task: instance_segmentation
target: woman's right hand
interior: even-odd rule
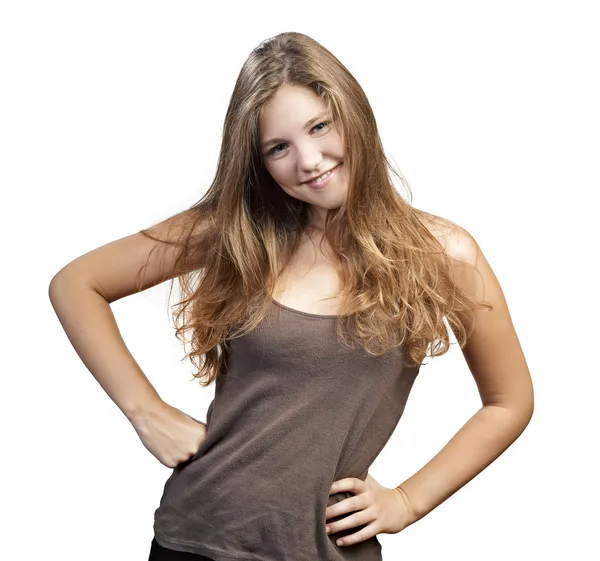
[[[206,436],[207,428],[205,424],[195,420],[180,410],[160,400],[150,409],[130,420],[145,447],[164,465],[170,468],[174,468],[181,463],[190,459],[199,449]]]

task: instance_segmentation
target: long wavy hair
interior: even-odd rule
[[[339,341],[353,348],[359,345],[376,357],[399,345],[406,345],[408,360],[421,365],[429,349],[431,357],[442,355],[449,349],[449,334],[443,319],[452,327],[461,349],[469,336],[461,321],[478,307],[492,308],[488,303],[475,302],[454,284],[450,260],[426,224],[430,215],[413,207],[397,191],[391,177],[395,174],[411,193],[407,182],[391,165],[384,152],[373,112],[362,88],[343,64],[322,45],[302,33],[285,32],[264,41],[251,51],[237,78],[226,113],[216,174],[207,192],[196,204],[166,220],[160,229],[156,226],[141,231],[145,236],[181,248],[171,275],[170,301],[174,281],[178,279],[182,298],[173,308],[177,339],[192,346],[184,358],[189,357],[198,371],[192,375],[207,387],[225,368],[229,341],[253,330],[268,312],[276,280],[298,248],[311,216],[309,204],[288,195],[271,177],[264,164],[259,146],[259,118],[264,107],[282,85],[293,85],[310,88],[324,101],[345,141],[345,163],[349,180],[346,201],[338,208],[327,211],[322,241],[327,241],[341,282],[340,309],[336,330]]]

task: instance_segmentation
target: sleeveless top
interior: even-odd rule
[[[335,330],[338,316],[313,314],[289,308],[271,298],[271,305],[263,321],[250,333],[229,342],[226,370],[215,380],[215,395],[207,411],[207,434],[199,449],[190,459],[176,466],[166,482],[160,503],[154,514],[154,538],[166,548],[212,557],[216,561],[382,561],[381,546],[376,536],[356,544],[338,546],[335,540],[363,529],[366,524],[327,535],[325,508],[354,495],[349,491],[328,494],[333,482],[350,476],[364,480],[370,467],[396,428],[420,366],[406,366],[404,345],[375,358],[361,348],[351,349],[338,342]],[[351,515],[349,511],[326,521],[331,523]]]

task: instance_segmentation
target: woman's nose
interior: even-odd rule
[[[314,150],[310,151],[306,149],[303,153],[301,150],[298,154],[297,166],[300,171],[304,173],[308,173],[312,171],[317,168],[322,160],[321,153]]]

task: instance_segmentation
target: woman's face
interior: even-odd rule
[[[343,138],[335,123],[331,122],[332,114],[326,112],[326,105],[310,88],[286,85],[281,87],[264,108],[259,123],[261,151],[265,166],[272,177],[288,195],[313,205],[313,226],[323,228],[326,210],[337,208],[344,202],[347,190],[346,165],[340,165],[344,160]],[[305,182],[319,175],[336,168],[320,188],[313,188]]]

